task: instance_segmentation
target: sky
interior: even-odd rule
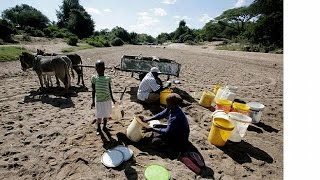
[[[184,19],[186,22],[188,27],[197,29],[201,28],[210,20],[220,15],[224,11],[232,8],[250,5],[254,0],[121,0],[121,4],[119,0],[80,0],[79,2],[91,16],[95,23],[95,30],[99,30],[107,28],[110,30],[117,26],[123,27],[125,29],[130,32],[145,33],[155,37],[162,32],[170,33],[176,29],[180,21]],[[62,4],[63,0],[0,0],[0,11],[1,13],[6,9],[13,7],[16,5],[27,4],[39,10],[52,21],[57,21],[56,12]]]

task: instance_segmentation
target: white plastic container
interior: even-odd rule
[[[228,140],[235,142],[241,142],[241,141],[245,134],[248,127],[252,121],[252,120],[249,116],[236,112],[230,112],[229,114],[228,112],[229,120],[233,122],[235,126]]]
[[[214,99],[214,103],[215,102],[221,99],[226,99],[232,101],[236,98],[236,92],[238,88],[239,87],[233,86],[225,86],[227,87],[222,87],[218,89],[217,93]]]
[[[112,109],[111,118],[115,120],[120,120],[122,117],[121,108],[118,102],[116,102],[112,107]]]
[[[250,107],[249,114],[249,115],[252,119],[252,123],[256,123],[260,122],[262,114],[262,112],[265,107],[264,105],[258,102],[250,102],[246,104]]]
[[[229,116],[223,111],[225,110],[215,110],[211,115],[211,116],[213,119],[216,118],[221,118],[229,120]]]
[[[130,124],[127,129],[126,134],[129,139],[134,142],[138,142],[143,136],[142,128],[145,126],[149,126],[147,125],[149,124],[145,125],[145,123],[143,123],[139,117],[135,116]]]

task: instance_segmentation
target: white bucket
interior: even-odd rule
[[[216,118],[221,118],[229,120],[229,116],[226,114],[224,110],[215,110],[211,115],[211,116],[213,119]]]
[[[134,142],[138,142],[143,136],[142,130],[143,124],[143,123],[140,119],[139,117],[135,116],[130,124],[127,129],[126,134],[129,139]]]
[[[230,112],[229,114],[228,112],[229,120],[231,120],[234,124],[235,126],[228,140],[235,142],[240,142],[244,136],[248,127],[252,121],[252,120],[249,116],[236,112]]]
[[[249,106],[250,106],[249,115],[252,119],[252,123],[257,123],[261,120],[262,112],[265,107],[264,105],[258,102],[250,102],[246,104]]]

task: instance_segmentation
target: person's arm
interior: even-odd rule
[[[167,108],[166,109],[159,113],[149,119],[143,119],[144,122],[147,122],[153,120],[161,119],[167,117],[167,116],[169,112]]]
[[[91,107],[92,109],[95,105],[95,85],[96,84],[92,83],[92,102]]]

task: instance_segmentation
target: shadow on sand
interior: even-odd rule
[[[50,104],[55,107],[58,107],[62,109],[67,108],[74,107],[74,104],[71,98],[72,97],[77,97],[79,92],[87,92],[88,90],[87,88],[82,86],[78,87],[73,86],[69,88],[69,91],[66,95],[64,92],[64,88],[62,87],[52,87],[44,89],[39,88],[38,90],[34,91],[34,90],[29,92],[30,94],[24,97],[24,103],[37,102],[41,102],[46,104]]]
[[[259,123],[251,124],[250,125],[247,130],[250,131],[254,131],[258,133],[263,133],[263,130],[268,132],[270,133],[274,133],[272,132],[278,133],[279,131],[280,130],[276,129],[269,125],[267,125],[262,122],[257,122]]]
[[[268,163],[272,163],[273,162],[273,158],[268,154],[264,151],[258,148],[251,145],[251,144],[244,141],[242,141],[238,143],[227,141],[227,143],[222,147],[217,147],[221,150],[226,154],[230,156],[233,160],[240,164],[246,163],[250,163],[252,162],[251,157]]]

